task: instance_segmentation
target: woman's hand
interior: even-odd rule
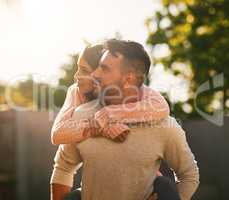
[[[107,123],[102,124],[102,128],[101,125],[97,119],[90,119],[89,121],[90,127],[90,132],[92,137],[101,136],[103,136],[116,142],[124,142],[128,135],[130,130],[128,126],[124,124],[120,123],[110,123],[110,124],[106,122]],[[104,114],[105,118],[106,120],[106,114]]]
[[[129,127],[127,125],[119,123],[110,123],[112,124],[108,124],[103,130],[102,128],[102,134],[103,136],[113,140],[113,141],[120,142],[124,142],[128,135],[130,131]]]

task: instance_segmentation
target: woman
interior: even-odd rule
[[[102,55],[103,45],[96,45],[91,47],[87,47],[80,55],[78,61],[78,70],[74,77],[76,81],[68,90],[64,105],[61,109],[56,118],[52,130],[52,144],[63,144],[78,143],[90,137],[98,135],[98,131],[92,127],[89,120],[84,121],[81,123],[76,123],[71,117],[76,107],[95,98],[93,94],[93,82],[90,77],[90,75],[96,68]],[[116,141],[124,141],[129,129],[126,123],[137,122],[158,121],[168,117],[169,113],[169,107],[165,99],[157,92],[145,86],[141,88],[142,95],[141,96],[141,100],[135,103],[126,104],[130,107],[138,108],[133,112],[132,108],[124,111],[121,105],[106,106],[100,110],[95,115],[95,121],[101,130],[99,134],[100,135]],[[160,200],[164,200],[168,199],[168,194],[170,200],[174,199],[178,200],[179,196],[172,182],[161,176],[160,172],[158,172],[158,176],[154,183],[155,192]],[[80,192],[77,190],[69,194],[70,195],[65,199],[80,199]],[[151,199],[156,199],[152,195]],[[126,122],[122,123],[124,118]]]

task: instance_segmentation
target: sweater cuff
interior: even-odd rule
[[[60,169],[54,169],[51,177],[50,184],[56,183],[58,184],[65,185],[71,187],[73,186],[73,174],[68,173]]]
[[[95,113],[94,118],[95,120],[98,124],[101,129],[105,128],[108,124],[110,120],[109,114],[107,110],[104,108],[100,110]]]

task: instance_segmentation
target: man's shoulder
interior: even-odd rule
[[[177,119],[171,116],[169,116],[161,120],[157,123],[157,125],[165,128],[181,128],[181,127]]]
[[[184,131],[178,122],[178,120],[171,116],[169,116],[164,119],[157,122],[152,122],[141,124],[130,125],[129,128],[130,126],[131,131],[138,132],[142,133],[143,131],[145,133],[154,135],[154,134],[158,135],[163,135],[166,137],[176,137],[182,135],[184,135],[185,132]]]
[[[185,136],[185,132],[182,127],[179,123],[179,121],[173,117],[172,116],[168,116],[168,117],[161,121],[158,125],[158,126],[162,128],[163,131],[164,129],[167,134],[166,134],[169,138],[174,137],[172,138],[177,138]]]
[[[130,128],[140,127],[141,128],[179,128],[181,127],[178,122],[174,117],[170,116],[167,117],[159,121],[151,121],[149,122],[128,124]]]
[[[169,116],[164,119],[160,121],[155,124],[151,125],[150,128],[146,129],[145,128],[146,132],[149,132],[149,134],[161,136],[159,137],[165,141],[172,140],[179,140],[185,136],[185,132],[182,128],[180,124],[179,124],[177,119],[171,116]]]

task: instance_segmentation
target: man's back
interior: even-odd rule
[[[160,166],[160,161],[163,157],[163,153],[166,137],[157,129],[152,130],[151,128],[132,128],[128,137],[124,143],[115,143],[105,138],[91,138],[77,145],[77,147],[83,160],[83,172],[82,181],[83,185],[82,190],[82,195],[83,199],[113,200],[143,199],[150,194],[148,193],[153,190],[152,187],[156,172],[157,172]],[[94,192],[89,192],[90,190]]]
[[[198,169],[193,156],[186,142],[185,135],[183,131],[174,118],[169,117],[159,124],[152,126],[146,126],[132,127],[131,132],[125,142],[121,143],[116,143],[105,138],[100,137],[87,139],[87,140],[76,145],[63,145],[57,153],[55,160],[56,162],[54,172],[52,183],[65,184],[63,179],[61,180],[60,175],[65,173],[64,178],[66,180],[68,174],[72,175],[77,165],[83,162],[82,187],[82,200],[142,200],[147,198],[153,190],[153,182],[160,165],[161,158],[168,162],[170,167],[174,169],[181,182],[178,188],[180,194],[183,200],[188,200],[197,188],[199,179]]]

